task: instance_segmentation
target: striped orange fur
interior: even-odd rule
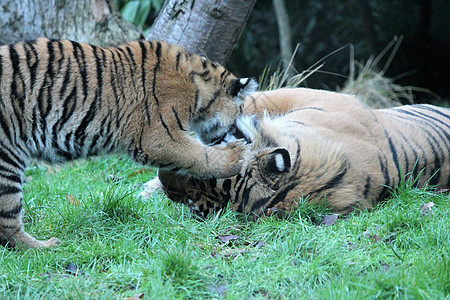
[[[31,248],[54,246],[59,240],[38,241],[24,232],[22,220],[22,185],[24,170],[30,157],[53,162],[59,162],[109,152],[126,151],[137,162],[189,173],[198,176],[210,176],[227,177],[238,173],[242,166],[243,156],[248,150],[244,145],[237,143],[227,146],[208,146],[207,144],[225,134],[241,112],[244,95],[255,90],[256,84],[253,80],[237,78],[220,65],[185,51],[180,47],[157,41],[136,41],[114,48],[103,48],[67,40],[38,39],[0,47],[0,236],[5,237],[12,246],[18,243]],[[194,130],[198,139],[189,134]]]
[[[161,186],[171,199],[187,204],[202,216],[219,210],[229,204],[235,211],[260,215],[276,211],[291,211],[302,197],[308,201],[319,201],[325,199],[334,212],[345,214],[358,209],[368,209],[389,196],[390,190],[409,178],[418,188],[426,185],[439,189],[450,188],[450,109],[429,105],[414,105],[383,109],[368,109],[353,96],[318,90],[299,88],[255,93],[245,100],[244,117],[238,120],[238,126],[253,146],[252,158],[246,162],[240,174],[226,179],[213,179],[203,180],[162,170],[152,186]]]

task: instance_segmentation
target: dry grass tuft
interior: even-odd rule
[[[294,58],[298,49],[298,44],[285,70],[282,70],[280,66],[271,74],[271,67],[266,67],[260,77],[260,90],[271,90],[286,87],[300,87],[305,80],[316,72],[325,73],[335,76],[342,76],[347,78],[347,80],[342,88],[337,90],[337,92],[355,95],[364,103],[372,108],[385,108],[414,103],[413,91],[423,92],[431,95],[437,98],[440,98],[428,90],[409,86],[404,86],[394,83],[393,79],[385,77],[385,73],[392,61],[402,41],[402,37],[393,39],[377,57],[371,57],[365,62],[359,62],[354,60],[354,49],[353,45],[346,45],[332,52],[318,61],[306,70],[299,72],[294,68],[293,63]],[[332,73],[326,71],[320,70],[323,65],[323,60],[348,47],[350,49],[349,74],[348,76]],[[379,69],[379,63],[387,56],[383,68]],[[292,75],[293,71],[297,75]]]
[[[375,108],[386,108],[400,105],[404,103],[412,104],[414,99],[412,93],[412,87],[404,87],[393,82],[393,80],[384,76],[386,71],[393,59],[403,38],[396,38],[388,44],[384,50],[376,57],[370,57],[366,63],[354,61],[354,49],[352,45],[350,47],[350,70],[348,79],[341,90],[338,92],[355,95],[363,102],[370,107]],[[379,70],[378,66],[380,62],[389,52],[389,56],[383,68]]]

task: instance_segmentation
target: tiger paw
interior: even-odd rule
[[[57,238],[53,237],[45,241],[39,240],[33,238],[32,240],[21,240],[16,242],[16,246],[22,247],[26,249],[41,249],[54,247],[60,244],[61,241]]]
[[[45,248],[54,247],[60,244],[62,242],[57,238],[53,237],[46,241],[37,241],[39,242],[39,246],[36,248]]]
[[[144,190],[138,195],[143,199],[147,199],[151,197],[150,196],[156,192],[162,192],[162,186],[161,182],[157,176],[156,178],[145,183],[143,185]]]
[[[215,176],[222,178],[230,177],[238,174],[245,167],[246,163],[252,156],[251,145],[246,143],[242,141],[236,141],[225,145],[218,146],[214,146],[221,150],[213,153],[215,155],[210,155],[209,160],[214,163],[216,171]]]

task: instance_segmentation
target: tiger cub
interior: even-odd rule
[[[253,143],[252,157],[244,166],[239,174],[226,179],[211,179],[203,180],[160,169],[158,178],[146,185],[143,195],[161,187],[172,200],[187,204],[200,215],[216,212],[228,205],[235,211],[259,215],[289,211],[296,206],[300,198],[312,202],[324,199],[336,213],[346,214],[357,209],[368,209],[390,195],[390,188],[395,187],[403,181],[409,179],[418,187],[426,185],[440,189],[450,189],[450,109],[427,105],[404,106],[388,109],[368,109],[353,96],[318,90],[299,88],[255,93],[246,99],[244,106],[244,116],[237,123],[245,137]]]
[[[218,64],[187,52],[177,46],[158,41],[136,41],[114,48],[102,48],[67,40],[53,40],[39,38],[33,41],[0,46],[0,234],[13,246],[20,243],[29,248],[49,247],[58,244],[56,237],[45,241],[39,241],[24,232],[22,218],[22,184],[25,167],[29,158],[39,158],[54,163],[114,151],[127,151],[136,162],[187,172],[195,176],[207,176],[228,177],[238,173],[248,149],[241,143],[223,146],[206,146],[225,134],[241,112],[244,97],[258,87],[253,79],[239,79]],[[199,139],[190,135],[190,131],[194,131]]]

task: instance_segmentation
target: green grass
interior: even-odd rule
[[[217,298],[234,299],[382,299],[390,298],[409,299],[437,299],[450,298],[450,262],[449,251],[450,239],[449,196],[408,188],[399,189],[390,200],[371,211],[340,218],[333,226],[317,226],[314,221],[324,210],[301,206],[286,221],[272,217],[251,221],[228,210],[223,215],[200,221],[191,215],[186,207],[173,203],[162,195],[155,195],[146,201],[136,197],[140,191],[139,184],[155,176],[153,169],[142,169],[125,158],[112,156],[92,159],[55,167],[43,165],[31,166],[27,171],[27,181],[24,186],[25,220],[26,230],[37,238],[45,239],[55,236],[63,241],[58,247],[48,250],[25,250],[0,247],[0,299],[120,299],[144,295],[145,299]],[[434,202],[433,215],[420,216],[420,204]],[[236,239],[223,244],[218,236],[237,235]],[[65,269],[71,263],[78,267],[69,272]]]

